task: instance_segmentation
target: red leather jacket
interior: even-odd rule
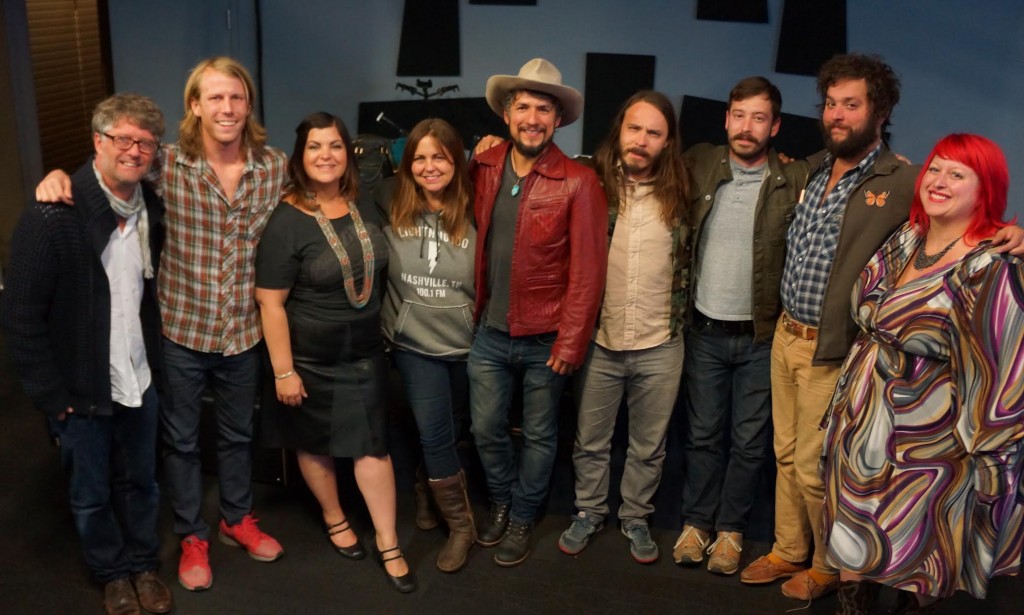
[[[523,183],[510,272],[510,307],[507,319],[511,336],[534,335],[558,331],[551,355],[575,366],[581,365],[585,357],[601,302],[607,262],[607,211],[606,196],[593,170],[571,160],[551,142],[536,162],[530,175]],[[507,142],[475,156],[469,168],[475,187],[474,211],[478,229],[475,264],[475,278],[477,291],[475,317],[478,322],[488,298],[487,269],[487,240],[493,209],[511,142]]]

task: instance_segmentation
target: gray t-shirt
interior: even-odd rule
[[[767,170],[767,163],[750,169],[730,159],[733,180],[723,184],[717,190],[713,206],[707,215],[697,248],[697,280],[695,292],[695,306],[701,312],[714,319],[730,321],[752,320],[752,248],[756,207]]]
[[[502,179],[495,201],[487,241],[488,262],[487,279],[489,298],[484,310],[483,321],[487,326],[506,332],[509,330],[507,319],[510,303],[510,278],[518,214],[525,178],[519,182],[520,189],[514,197],[511,193],[517,179],[511,169],[510,154],[506,157]]]

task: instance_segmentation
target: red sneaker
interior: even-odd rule
[[[194,535],[188,535],[181,543],[182,554],[180,559],[178,581],[188,591],[196,591],[208,589],[212,584],[212,573],[209,565],[208,556],[209,541],[200,539]]]
[[[236,525],[228,526],[223,519],[220,521],[218,538],[221,542],[228,545],[243,547],[254,560],[265,562],[271,562],[280,558],[283,554],[283,548],[274,538],[261,531],[257,525],[258,520],[248,513],[243,518],[241,522]]]

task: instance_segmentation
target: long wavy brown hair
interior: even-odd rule
[[[620,166],[620,134],[625,115],[629,108],[642,101],[656,107],[665,119],[668,127],[668,138],[664,148],[654,162],[652,178],[654,187],[653,194],[662,205],[661,218],[670,227],[675,220],[688,221],[690,182],[681,151],[678,125],[673,106],[664,94],[651,90],[644,90],[636,93],[623,104],[615,118],[608,134],[594,155],[596,170],[605,187],[606,192],[621,196],[623,188]],[[617,207],[618,199],[609,199],[609,207]]]
[[[243,84],[250,109],[242,135],[241,151],[243,155],[251,151],[254,157],[262,156],[266,141],[266,130],[255,118],[253,111],[256,105],[254,83],[247,70],[238,61],[226,56],[216,56],[202,61],[193,68],[186,83],[184,91],[184,115],[179,125],[179,145],[184,153],[193,158],[201,158],[203,154],[202,132],[201,119],[192,112],[191,106],[192,102],[199,99],[201,94],[200,88],[203,74],[209,69],[227,76],[239,79]]]
[[[411,167],[417,147],[424,138],[431,137],[435,139],[453,165],[453,177],[441,195],[442,207],[440,215],[441,226],[450,237],[452,243],[459,243],[465,238],[471,221],[472,186],[465,157],[463,143],[454,127],[442,119],[428,118],[416,124],[409,135],[397,173],[397,187],[391,207],[391,225],[396,230],[411,230],[416,226],[415,218],[419,214],[427,211],[427,202],[422,190],[415,182]]]

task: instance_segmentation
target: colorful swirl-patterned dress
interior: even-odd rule
[[[1022,482],[1024,423],[1024,272],[1020,259],[992,253],[984,244],[972,250],[960,262],[895,288],[895,283],[921,241],[908,224],[894,234],[866,267],[854,289],[855,319],[861,330],[844,365],[830,411],[826,416],[824,532],[831,564],[880,583],[933,596],[948,596],[960,589],[983,599],[991,577],[1015,573],[1020,569],[1024,523],[1024,486]]]

